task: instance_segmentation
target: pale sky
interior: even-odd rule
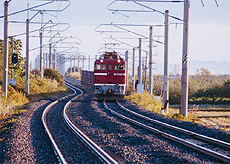
[[[108,43],[118,43],[110,38],[112,37],[120,41],[135,47],[138,47],[138,40],[139,36],[132,33],[117,33],[118,29],[111,26],[99,26],[101,31],[107,30],[111,32],[101,33],[95,31],[96,27],[101,24],[109,24],[113,22],[115,24],[164,25],[164,17],[162,14],[155,12],[117,12],[113,13],[107,9],[108,5],[114,0],[71,0],[71,4],[67,9],[62,12],[44,12],[43,19],[40,13],[30,22],[42,22],[46,22],[51,19],[55,22],[70,23],[70,28],[64,32],[60,32],[61,36],[71,36],[80,38],[82,42],[78,51],[90,56],[93,58],[101,52],[105,46],[105,41]],[[217,5],[215,0],[191,0],[189,35],[189,60],[196,60],[207,61],[211,60],[219,62],[222,61],[230,61],[230,0],[217,0]],[[181,63],[182,49],[182,33],[183,31],[182,22],[171,18],[170,19],[169,44],[169,64]],[[170,15],[183,19],[183,3],[173,3],[147,2],[142,4],[162,12],[169,9]],[[22,10],[27,8],[28,2],[30,7],[35,6],[49,1],[21,0],[11,0],[10,5],[10,13]],[[117,1],[109,8],[120,10],[129,10],[144,11],[149,10],[129,1]],[[16,35],[25,32],[25,23],[9,23],[9,36]],[[158,63],[163,63],[163,57],[164,53],[162,44],[154,43],[154,54],[156,54],[154,60]],[[149,26],[137,27],[119,26],[141,35],[149,37]],[[22,13],[9,17],[10,21],[25,21],[28,15],[30,19],[37,11],[31,11]],[[56,2],[49,5],[40,7],[39,10],[61,9],[69,3],[67,2]],[[163,42],[164,26],[160,27],[154,27],[154,39]],[[30,50],[39,46],[39,41],[38,32],[31,33],[31,37]],[[118,44],[114,49],[123,54],[127,48],[132,56],[132,47],[122,44]],[[39,49],[30,51],[31,60],[34,61],[35,57],[39,54]],[[31,24],[30,29],[32,31],[41,27],[40,23],[37,25]],[[3,18],[0,19],[1,29],[0,37],[3,38]],[[54,30],[61,30],[67,27],[66,25],[58,25]],[[144,50],[148,50],[148,43],[146,39],[143,45]],[[25,35],[16,37],[22,40],[25,47]],[[44,35],[48,37],[56,32],[49,33],[46,31]],[[42,44],[48,44],[49,38],[45,38]],[[78,40],[70,39],[69,42],[77,42]],[[3,16],[3,4],[0,16]],[[25,48],[22,52],[25,57]],[[57,47],[60,52],[62,49]],[[48,51],[47,47],[44,52]],[[139,55],[137,50],[136,55]]]

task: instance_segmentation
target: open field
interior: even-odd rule
[[[230,132],[230,107],[222,107],[208,106],[210,107],[199,108],[197,107],[193,110],[189,110],[189,112],[193,114],[197,117],[200,118],[195,122],[209,127],[212,128],[216,128],[217,123],[219,127],[219,129]],[[179,108],[169,108],[169,114],[179,113]],[[213,111],[214,110],[216,111]]]

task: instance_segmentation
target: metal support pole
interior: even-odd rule
[[[42,43],[43,45],[42,40],[43,34],[44,33],[40,32],[40,76],[42,79],[43,75],[43,56]]]
[[[56,55],[56,70],[60,72],[60,67],[59,60],[60,60],[59,56]]]
[[[78,56],[78,72],[80,72],[80,56]]]
[[[187,118],[188,99],[188,49],[189,31],[189,20],[190,4],[190,0],[185,0],[184,3],[184,15],[183,32],[183,46],[182,63],[182,75],[181,80],[182,84],[181,93],[181,114],[185,116]]]
[[[149,44],[149,92],[152,96],[153,92],[153,49],[152,51],[153,47],[153,28],[154,27],[150,26],[150,35],[149,39],[150,37]]]
[[[142,57],[142,82],[141,82],[144,86],[144,77],[143,77],[145,70],[145,63],[144,65],[145,61],[145,57]]]
[[[65,75],[65,55],[61,56],[63,55],[60,55],[60,61],[61,69],[60,67],[62,75]]]
[[[13,55],[13,37],[10,37],[11,41],[11,55]],[[13,68],[11,68],[11,79],[13,79]]]
[[[45,56],[46,58],[45,53],[41,54],[43,55],[43,71],[44,73],[45,63],[46,65],[45,60]],[[31,66],[31,68],[32,68],[32,67]]]
[[[44,63],[46,63],[45,66],[46,70],[48,67],[48,52],[47,54],[46,52],[45,57],[46,62]]]
[[[165,10],[165,28],[164,45],[164,79],[163,96],[163,104],[162,104],[163,106],[167,99],[168,101],[169,99],[169,77],[168,64],[169,66],[168,57],[168,48],[169,32],[169,10]],[[167,105],[165,111],[166,114],[168,114],[168,106],[170,105]]]
[[[57,52],[55,48],[54,51],[54,69],[57,70]]]
[[[29,95],[29,60],[30,62],[29,57],[29,25],[30,21],[28,18],[26,21],[26,75],[25,86],[25,90],[28,95]]]
[[[9,3],[10,2],[6,1],[4,3],[4,37],[3,58],[3,92],[4,92],[6,97],[7,97],[8,85],[8,21],[9,7]]]
[[[57,69],[61,74],[61,56],[58,55],[57,58]]]
[[[147,60],[148,52],[146,52],[145,62],[144,71],[144,89],[147,90],[147,85],[146,82],[147,84],[146,78],[147,80]]]
[[[37,69],[37,58],[36,57],[34,62],[35,64],[35,69]]]
[[[89,61],[88,66],[88,70],[90,70],[90,54],[89,56]]]
[[[83,55],[82,59],[83,57],[82,61],[83,61],[82,65],[83,63],[82,67],[82,70],[84,70],[84,61],[85,59]]]
[[[128,51],[125,51],[125,55],[126,67],[126,90],[128,87],[128,64],[129,66],[128,61]]]
[[[49,67],[51,70],[52,66],[52,55],[51,50],[52,46],[53,45],[49,44]]]
[[[72,57],[70,57],[70,73],[72,73]]]
[[[142,64],[141,59],[142,61],[141,56],[141,38],[139,38],[139,61],[138,74],[138,84],[141,84],[142,76]]]
[[[132,87],[134,91],[135,89],[135,48],[133,48],[133,62],[132,75]]]
[[[59,58],[60,72],[63,76],[65,73],[65,71],[63,67],[64,63],[63,58],[60,54]]]
[[[74,57],[74,72],[76,72],[76,68],[75,61],[75,55]]]

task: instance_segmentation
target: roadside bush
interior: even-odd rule
[[[25,94],[25,93],[22,92],[15,89],[16,88],[8,84],[8,96],[6,100],[6,96],[5,98],[4,94],[1,90],[0,93],[1,95],[0,98],[0,120],[3,119],[5,119],[9,117],[16,112],[14,110],[18,107],[22,106],[24,104],[28,103],[29,101]],[[1,86],[0,88],[1,89]],[[0,122],[1,123],[1,120]],[[1,125],[0,126],[1,128]]]
[[[128,96],[126,96],[124,97],[128,99],[132,102],[136,103],[136,104],[141,106],[145,108],[150,111],[157,113],[160,113],[161,107],[161,102],[157,101],[159,100],[154,99],[154,95],[151,95],[147,92],[145,92],[142,94],[136,92]]]
[[[58,82],[60,86],[64,86],[64,82],[65,84],[64,80],[64,76],[62,75],[61,74],[59,71],[52,69],[45,69],[44,72],[44,77],[48,78],[53,80],[54,79]]]
[[[192,112],[187,114],[187,118],[183,115],[179,113],[174,113],[176,114],[170,115],[168,114],[167,116],[171,118],[185,121],[195,122],[201,120],[194,115],[196,114],[193,114],[193,110],[194,110],[193,108]]]
[[[71,72],[73,73],[69,73],[67,76],[71,78],[73,78],[77,80],[81,81],[81,73],[77,72]]]
[[[131,89],[133,88],[127,88],[126,91],[126,93],[124,94],[128,96],[133,94],[137,92],[138,91]]]

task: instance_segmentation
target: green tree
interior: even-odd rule
[[[177,79],[170,79],[169,82],[169,100],[173,100],[173,101],[177,100],[175,101],[180,101],[181,93],[181,79],[179,78],[175,78]]]
[[[212,75],[208,69],[202,68],[201,69],[201,75],[203,76],[207,76]]]
[[[228,79],[228,80],[224,82],[223,87],[223,92],[222,93],[224,97],[230,98],[230,79]]]

